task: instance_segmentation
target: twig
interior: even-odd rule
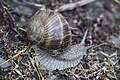
[[[4,64],[17,57],[22,53],[26,51],[26,48],[22,50],[18,52],[16,52],[18,53],[14,55],[14,56],[2,63],[0,65],[1,66]]]
[[[45,8],[45,5],[36,3],[25,2],[25,4],[29,5],[40,8]]]
[[[60,7],[54,11],[62,12],[60,11],[73,10],[75,8],[88,4],[96,0],[81,0],[83,1],[79,1],[74,3],[65,4]]]
[[[27,6],[31,6],[39,8],[45,8],[46,6],[42,4],[31,2],[22,2],[18,0],[16,1],[17,0],[12,0],[12,3],[19,5]]]
[[[117,3],[120,4],[120,1],[118,0],[113,0]]]
[[[13,27],[15,23],[15,21],[10,11],[9,12],[10,5],[8,4],[3,0],[2,0],[2,4],[5,4],[7,6],[2,5],[2,7],[5,11],[9,17],[10,17],[13,22]]]
[[[35,60],[32,58],[30,58],[31,63],[37,73],[39,80],[44,80],[44,77],[43,77],[41,72],[40,71],[38,67],[38,63],[36,62],[36,58]]]
[[[23,53],[24,53],[31,47],[29,43],[28,47],[23,49],[23,50],[16,52],[16,54],[14,56],[0,64],[1,67],[3,64],[4,64],[17,57]]]

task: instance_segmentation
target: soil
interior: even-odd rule
[[[89,31],[85,42],[86,46],[90,45],[94,45],[97,47],[92,48],[87,51],[87,56],[84,56],[82,60],[80,62],[76,67],[70,68],[63,70],[53,70],[55,71],[43,70],[37,66],[40,65],[36,63],[35,57],[34,50],[29,48],[31,45],[26,33],[26,29],[29,24],[30,19],[40,7],[28,4],[30,3],[39,4],[45,5],[46,9],[50,9],[53,10],[57,9],[64,4],[66,4],[76,2],[80,0],[1,0],[0,3],[0,57],[2,62],[5,62],[3,61],[10,59],[9,62],[7,62],[7,65],[3,66],[0,67],[0,80],[32,80],[37,80],[41,79],[50,80],[120,80],[120,27],[120,3],[115,1],[118,1],[116,0],[97,0],[93,2],[80,7],[77,7],[71,10],[67,10],[59,12],[60,13],[66,18],[71,27],[77,28],[78,29],[72,32],[72,33],[76,35],[73,37],[73,44],[79,43],[81,40],[86,30],[88,29]],[[15,57],[11,59],[10,60],[11,56],[12,57],[16,55],[18,57]],[[15,54],[20,54],[19,56]]]

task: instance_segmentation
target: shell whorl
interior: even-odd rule
[[[60,14],[54,11],[50,10],[39,10],[31,19],[30,24],[27,29],[28,31],[28,35],[31,40],[32,41],[38,44],[42,45],[42,47],[43,47],[50,50],[64,49],[68,48],[71,44],[72,40],[71,30],[69,25],[65,18]]]

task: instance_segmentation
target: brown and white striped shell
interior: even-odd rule
[[[68,48],[71,44],[71,41],[72,37],[70,27],[68,23],[62,15],[54,11],[50,10],[41,10],[37,12],[31,19],[30,26],[28,28],[28,34],[31,40],[36,43],[39,44],[43,45],[41,46],[43,47],[50,50],[55,50]]]
[[[84,47],[84,41],[86,37],[87,31],[86,32],[80,44],[72,45],[72,36],[71,29],[68,23],[64,17],[59,13],[52,10],[39,10],[31,19],[30,24],[27,29],[27,33],[28,37],[35,45],[33,46],[33,50],[34,49],[38,59],[41,65],[49,69],[56,70],[54,69],[59,69],[61,70],[69,67],[73,67],[77,65],[80,61],[80,60],[85,54],[88,47]]]

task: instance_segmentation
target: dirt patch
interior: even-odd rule
[[[84,32],[88,29],[89,31],[86,40],[86,45],[91,45],[91,44],[95,45],[104,44],[95,48],[89,49],[87,53],[87,56],[84,56],[79,65],[76,66],[76,67],[63,70],[60,71],[58,70],[53,71],[41,70],[41,68],[38,68],[36,63],[34,62],[36,61],[35,56],[33,48],[29,50],[30,44],[25,30],[29,23],[31,16],[33,16],[36,11],[40,9],[40,7],[33,5],[29,4],[31,3],[44,5],[47,9],[51,9],[53,10],[57,9],[64,4],[66,4],[76,2],[80,0],[29,0],[29,2],[26,2],[26,0],[18,0],[20,1],[14,0],[0,1],[0,55],[3,61],[7,60],[19,53],[20,55],[14,58],[9,61],[9,66],[3,67],[0,68],[0,79],[2,80],[7,79],[5,80],[22,79],[27,79],[31,80],[35,79],[36,80],[44,78],[44,79],[49,80],[80,80],[78,79],[85,80],[103,80],[107,79],[114,80],[120,80],[120,44],[118,44],[120,40],[119,38],[120,34],[120,4],[114,0],[98,0],[80,7],[77,7],[71,10],[67,10],[59,12],[67,19],[71,27],[77,28],[77,31],[73,31],[72,33],[76,35],[73,38],[73,44],[79,43],[83,36]],[[113,41],[113,38],[118,39]]]

